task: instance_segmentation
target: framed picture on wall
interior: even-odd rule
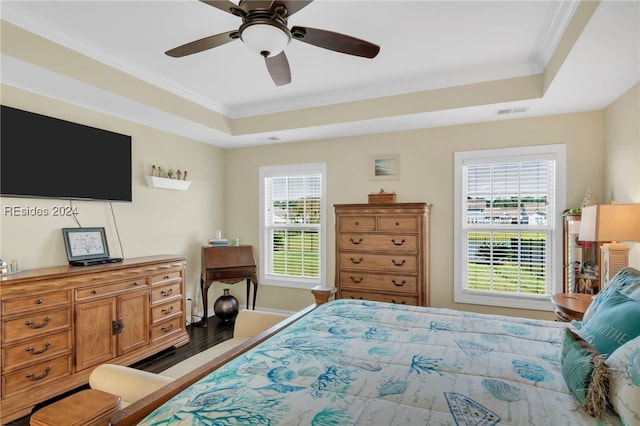
[[[385,154],[383,155],[370,155],[370,162],[369,175],[370,180],[391,180],[400,178],[400,158],[399,154]]]

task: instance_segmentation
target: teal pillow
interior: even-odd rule
[[[640,335],[640,301],[628,297],[617,291],[610,294],[609,297],[602,302],[597,310],[587,323],[583,323],[579,331],[580,336],[590,343],[602,355],[607,357],[619,347],[628,341]]]
[[[609,381],[607,367],[602,356],[586,341],[574,332],[567,328],[564,335],[561,357],[561,372],[568,387],[577,400],[583,412],[594,417],[601,417],[605,413],[608,400]]]
[[[593,299],[583,316],[582,320],[582,324],[586,324],[596,312],[600,309],[600,305],[606,301],[611,295],[618,291],[623,294],[636,300],[640,300],[640,271],[632,267],[625,267],[619,271]]]

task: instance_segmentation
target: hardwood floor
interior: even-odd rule
[[[208,320],[208,327],[204,328],[192,325],[187,326],[187,331],[190,337],[190,342],[186,345],[177,349],[171,348],[130,366],[132,367],[154,373],[158,373],[206,349],[233,337],[233,328],[234,324],[232,321],[224,322],[215,317],[210,317]],[[66,396],[88,387],[89,386],[85,386],[64,394],[56,398],[37,405],[34,409],[34,412],[41,408]],[[8,423],[4,426],[29,426],[30,415]]]

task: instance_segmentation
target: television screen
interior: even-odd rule
[[[132,201],[131,152],[131,136],[111,132],[2,105],[0,120],[0,195],[10,197],[22,197],[64,199],[117,201]]]

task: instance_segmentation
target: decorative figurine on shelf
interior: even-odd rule
[[[223,289],[224,294],[217,299],[214,304],[214,310],[215,316],[219,318],[223,321],[229,321],[234,319],[238,313],[239,307],[239,303],[237,299],[229,293],[229,289],[227,288]]]
[[[182,180],[182,173],[180,169],[178,169],[176,173],[176,179],[178,180]]]
[[[157,176],[157,170],[155,165],[152,165],[151,177],[152,176]]]
[[[184,174],[183,180],[187,180],[187,171],[185,171]]]
[[[173,178],[174,173],[172,169],[169,169],[168,173],[167,171],[167,176],[169,179],[173,179],[174,177]]]

